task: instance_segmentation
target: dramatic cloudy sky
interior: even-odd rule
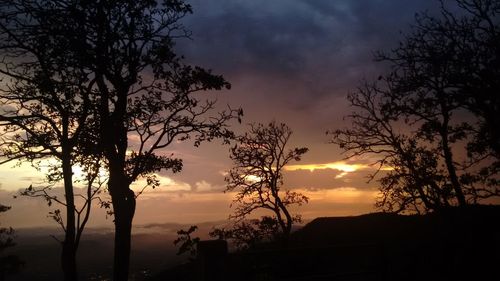
[[[285,175],[285,186],[306,193],[310,198],[309,204],[297,210],[307,219],[320,216],[351,215],[372,211],[376,189],[376,182],[366,184],[366,176],[374,169],[367,165],[370,159],[352,159],[344,162],[339,149],[327,142],[326,130],[346,126],[341,117],[350,111],[344,97],[363,78],[372,79],[384,72],[383,65],[373,62],[373,53],[377,50],[387,50],[396,45],[401,35],[413,21],[416,12],[427,10],[432,13],[436,11],[439,1],[431,0],[219,0],[192,0],[194,14],[186,18],[184,23],[193,32],[192,39],[179,42],[177,49],[191,63],[213,69],[217,73],[223,74],[232,85],[231,90],[215,94],[220,105],[242,106],[245,113],[242,125],[234,125],[234,130],[243,131],[246,123],[275,121],[287,123],[294,131],[290,146],[305,146],[311,149],[298,164],[305,165],[289,167]],[[166,151],[184,159],[184,169],[180,174],[160,173],[161,187],[153,191],[148,191],[139,197],[136,216],[136,224],[172,222],[189,223],[227,219],[232,194],[224,192],[224,173],[229,169],[228,148],[215,142],[195,149],[189,144],[176,144]],[[40,181],[40,175],[26,165],[14,168],[8,164],[0,167],[0,202],[12,206],[12,210],[2,215],[2,224],[16,227],[41,226],[53,224],[46,216],[48,209],[42,200],[23,198],[11,199],[17,190]],[[91,225],[111,225],[111,220],[106,218],[102,211],[96,210]]]

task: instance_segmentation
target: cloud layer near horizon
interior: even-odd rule
[[[215,73],[223,74],[232,85],[232,89],[216,94],[220,105],[242,106],[245,112],[244,123],[277,121],[287,123],[294,131],[290,146],[307,146],[310,150],[299,164],[325,164],[340,161],[343,157],[337,147],[327,143],[326,130],[346,126],[341,118],[350,111],[345,100],[347,92],[353,90],[362,78],[371,79],[384,71],[384,66],[373,62],[373,51],[386,50],[397,45],[400,35],[413,22],[415,12],[426,10],[435,11],[439,3],[433,0],[417,1],[409,0],[337,1],[325,0],[253,0],[193,0],[194,14],[185,18],[185,24],[192,32],[192,40],[180,40],[177,47],[179,53],[185,55],[190,63],[213,69]],[[159,173],[166,183],[157,190],[148,192],[138,201],[136,223],[163,222],[167,221],[190,222],[225,219],[229,213],[230,195],[221,193],[224,188],[223,172],[229,170],[228,147],[216,142],[194,148],[190,143],[176,143],[164,152],[184,159],[184,170],[174,175],[167,171]],[[286,171],[285,182],[289,187],[307,192],[313,200],[299,211],[306,217],[355,214],[373,210],[373,193],[377,183],[366,184],[366,176],[372,169],[362,169],[347,173],[339,169],[327,169]],[[12,192],[39,180],[35,174],[24,168],[12,168],[7,164],[0,167],[0,203],[13,205],[13,209],[2,215],[2,224],[25,226],[53,223],[44,216],[48,210],[44,202],[28,198],[11,200]],[[102,212],[98,211],[94,222],[97,226],[102,223],[109,224],[112,220],[104,220]],[[357,159],[350,164],[366,164],[370,161]],[[235,125],[235,130],[242,132],[247,127]]]
[[[292,170],[284,172],[285,183],[284,187],[304,194],[310,198],[309,204],[294,210],[302,214],[304,218],[311,219],[320,216],[342,215],[357,214],[373,210],[373,204],[376,191],[373,184],[366,183],[366,175],[374,170],[368,167],[354,168],[343,162],[316,165],[317,169],[311,170],[309,165],[302,167],[295,166]],[[138,197],[137,209],[135,219],[137,224],[169,222],[192,223],[223,220],[227,218],[231,212],[230,205],[235,192],[223,193],[224,185],[214,184],[204,180],[190,183],[159,174],[156,176],[160,182],[160,186],[154,189],[148,188]],[[17,227],[44,226],[55,225],[53,221],[47,216],[49,211],[63,207],[56,204],[49,207],[43,199],[18,196],[14,200],[14,195],[18,195],[18,190],[0,187],[0,200],[3,204],[13,206],[12,210],[2,214],[2,224]],[[93,214],[89,226],[111,226],[112,219],[106,217],[105,210],[98,208],[97,202],[94,202]],[[32,176],[24,182],[19,180],[17,188],[22,189],[29,183],[41,182],[43,174],[34,172],[29,166],[24,165],[16,169],[16,173],[24,173]],[[145,180],[140,179],[131,186],[136,192],[140,191],[145,184]],[[63,188],[55,186],[50,193],[62,198],[64,193]],[[83,189],[77,189],[75,193],[85,194]],[[0,174],[4,180],[6,175],[0,169]],[[330,167],[340,167],[335,169]]]

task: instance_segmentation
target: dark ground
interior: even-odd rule
[[[166,224],[145,227],[133,236],[131,268],[133,280],[331,280],[500,280],[500,207],[484,206],[465,209],[453,209],[424,216],[405,216],[383,213],[378,213],[349,217],[317,218],[294,233],[288,248],[284,249],[271,244],[266,244],[255,250],[207,258],[186,264],[186,257],[175,256],[176,249],[172,243],[176,236],[175,231],[187,226]],[[59,264],[60,245],[49,235],[57,232],[53,229],[19,229],[16,241],[18,245],[11,251],[27,262],[21,273],[8,276],[7,280],[62,280]],[[85,235],[79,250],[79,271],[83,280],[110,280],[113,239],[112,231],[104,229],[89,229]],[[197,234],[206,234],[214,224],[202,224]]]
[[[285,250],[269,244],[255,250],[222,256],[211,256],[162,272],[152,280],[321,280],[500,280],[500,207],[482,206],[463,209],[451,209],[438,213],[421,216],[405,216],[383,213],[377,213],[351,217],[317,218],[293,234],[291,242]]]
[[[56,229],[48,228],[46,229],[20,229],[16,230],[17,235],[16,240],[17,245],[9,250],[21,258],[25,263],[23,270],[17,274],[7,276],[7,280],[20,281],[53,281],[62,280],[62,272],[59,266],[60,247],[58,242],[49,235],[60,232]],[[158,229],[147,231],[133,235],[131,259],[131,269],[133,280],[139,281],[166,268],[171,267],[182,262],[186,258],[176,256],[176,249],[172,242],[176,238],[175,231]],[[112,272],[113,234],[111,229],[88,229],[84,236],[78,251],[78,268],[81,280],[109,280]]]

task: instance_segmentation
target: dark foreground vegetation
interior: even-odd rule
[[[376,213],[350,217],[317,218],[293,234],[288,247],[281,247],[271,244],[262,244],[251,249],[227,254],[223,250],[223,244],[209,246],[205,244],[195,260],[162,273],[151,280],[500,280],[500,270],[497,266],[500,261],[500,231],[497,226],[500,216],[500,208],[496,206],[470,206],[465,208],[452,208],[424,215],[400,215],[388,213]]]
[[[219,108],[211,92],[230,88],[230,83],[210,70],[190,64],[175,48],[178,39],[189,38],[190,32],[182,25],[182,19],[193,12],[191,5],[182,0],[99,0],[0,0],[0,164],[26,162],[39,169],[50,159],[45,181],[31,184],[18,195],[44,199],[51,209],[48,214],[65,233],[60,242],[60,268],[65,281],[79,280],[77,261],[82,248],[93,249],[91,244],[80,245],[93,207],[104,207],[113,218],[113,259],[106,262],[116,281],[138,280],[131,276],[132,232],[137,200],[146,187],[155,188],[161,186],[157,172],[179,173],[183,167],[183,159],[171,152],[177,143],[187,141],[197,147],[203,143],[217,140],[231,145],[229,158],[234,162],[226,177],[226,191],[236,192],[232,228],[211,231],[219,240],[204,242],[190,236],[196,227],[180,232],[182,245],[189,253],[199,247],[194,261],[158,275],[158,280],[500,280],[496,266],[499,261],[499,233],[495,229],[500,213],[498,207],[477,206],[500,198],[500,98],[500,2],[496,0],[466,0],[442,1],[438,17],[418,12],[413,26],[392,50],[378,53],[375,58],[389,66],[377,79],[364,81],[347,98],[353,111],[345,118],[345,126],[329,131],[330,142],[339,146],[350,159],[371,159],[377,171],[369,176],[379,187],[378,208],[388,212],[348,218],[318,219],[292,235],[293,224],[300,221],[300,214],[292,214],[287,207],[308,203],[307,197],[285,186],[282,171],[291,161],[299,161],[308,148],[285,148],[292,131],[287,125],[273,122],[268,125],[254,123],[246,134],[238,135],[234,125],[240,122],[244,110],[228,106],[225,110]],[[0,228],[0,251],[14,246],[12,228]],[[222,238],[244,242],[246,250],[227,255],[227,245]],[[16,271],[21,261],[11,256],[10,268],[0,263],[0,275]],[[248,222],[247,217],[258,210],[268,211],[267,216]],[[130,187],[140,178],[148,183],[140,192]],[[52,189],[61,186],[65,196],[57,197]],[[84,194],[75,194],[77,185],[84,188]],[[83,172],[80,177],[74,173],[78,166]],[[0,204],[0,212],[9,209]],[[264,244],[254,241],[277,241]],[[397,213],[420,215],[402,216]]]

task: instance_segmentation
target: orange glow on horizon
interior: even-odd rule
[[[369,166],[362,164],[347,164],[346,162],[342,161],[337,161],[337,162],[318,164],[289,165],[284,168],[288,171],[304,170],[308,170],[312,172],[316,170],[325,169],[333,169],[346,173],[354,172],[355,171],[369,167]]]
[[[338,179],[343,177],[349,173],[354,172],[358,170],[364,169],[370,167],[363,164],[349,164],[343,161],[338,161],[336,162],[326,163],[320,164],[316,164],[290,165],[285,167],[285,170],[289,171],[308,170],[313,173],[316,170],[331,169],[336,170],[342,172],[334,178]]]
[[[313,172],[316,170],[332,169],[341,172],[334,178],[338,179],[343,177],[350,173],[360,170],[370,168],[376,168],[379,166],[372,167],[372,165],[362,164],[349,164],[344,161],[339,161],[335,162],[318,164],[307,164],[289,165],[285,167],[286,172],[287,171],[310,170],[308,171]],[[393,170],[393,167],[388,166],[384,166],[379,169],[382,171],[389,171]]]

